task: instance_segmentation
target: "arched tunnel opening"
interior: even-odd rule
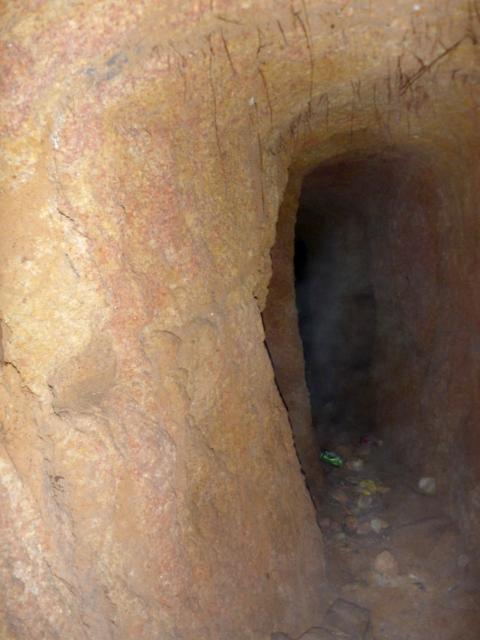
[[[441,638],[476,637],[480,629],[476,603],[463,618],[456,607],[479,601],[479,584],[474,541],[468,539],[465,484],[468,453],[463,449],[468,411],[465,371],[458,365],[460,359],[469,357],[457,323],[462,321],[457,292],[447,273],[456,251],[447,219],[455,214],[451,186],[433,160],[414,149],[392,149],[380,154],[352,155],[324,163],[287,189],[278,220],[276,242],[272,249],[272,277],[264,319],[267,344],[281,396],[288,412],[300,465],[317,512],[317,522],[325,539],[328,587],[331,593],[344,594],[325,619],[341,618],[340,628],[365,638],[373,615],[385,638],[424,637],[436,630]],[[422,612],[421,621],[414,616],[406,623],[401,608],[406,606]],[[456,609],[448,621],[433,614],[442,606]],[[344,622],[351,615],[356,622]]]
[[[313,426],[326,449],[331,448],[329,443],[342,437],[352,438],[373,431],[375,423],[374,394],[372,381],[376,326],[376,301],[370,270],[370,255],[368,237],[368,216],[358,202],[340,199],[342,194],[330,196],[306,185],[302,191],[296,223],[294,260],[296,299],[299,327],[303,348],[306,380],[311,404]]]

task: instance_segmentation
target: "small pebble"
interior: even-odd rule
[[[345,533],[344,532],[340,532],[335,535],[335,539],[340,542],[341,542],[345,541],[347,537]]]
[[[436,482],[434,478],[428,477],[424,477],[419,480],[418,484],[418,488],[421,493],[425,495],[434,495],[436,492]]]
[[[365,479],[360,481],[357,487],[357,491],[358,491],[364,495],[372,495],[378,492],[379,486],[376,481],[369,479]]]
[[[344,523],[345,527],[349,532],[353,532],[356,530],[358,523],[357,518],[353,516],[347,516],[345,519]]]
[[[356,530],[357,535],[367,535],[371,533],[371,527],[369,522],[363,522],[358,525],[358,526]]]
[[[389,524],[385,521],[381,519],[377,518],[375,518],[370,521],[371,530],[372,529],[376,534],[380,534],[383,530],[388,528]]]
[[[332,521],[329,517],[324,517],[326,518],[322,518],[319,523],[321,529],[323,530],[327,530],[331,527]]]
[[[359,472],[363,470],[364,468],[364,462],[361,458],[357,458],[349,461],[346,465],[348,469],[352,471]]]
[[[399,570],[397,561],[392,554],[388,551],[382,551],[375,559],[374,564],[374,568],[376,572],[384,576],[392,577],[397,575]]]
[[[423,591],[427,590],[426,589],[425,585],[422,579],[416,575],[411,573],[410,573],[408,577],[416,587]]]
[[[458,567],[463,569],[464,568],[469,564],[470,560],[468,556],[464,554],[463,554],[459,556],[457,560],[457,565]]]
[[[356,483],[356,491],[361,493],[365,495],[372,495],[378,493],[383,494],[387,493],[392,489],[374,480],[370,479],[363,479]]]
[[[362,495],[357,499],[357,504],[358,508],[363,510],[371,507],[373,501],[372,496],[368,495]]]
[[[346,504],[348,501],[348,496],[343,490],[339,489],[334,490],[331,495],[334,500],[342,504]]]

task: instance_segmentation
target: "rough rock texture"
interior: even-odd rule
[[[265,639],[276,629],[296,637],[317,622],[323,573],[322,545],[266,350],[260,313],[265,303],[278,210],[290,171],[293,180],[328,159],[347,153],[379,153],[392,148],[413,148],[428,160],[417,184],[422,185],[434,158],[448,180],[438,202],[438,234],[428,235],[427,216],[421,224],[420,244],[404,243],[404,261],[431,259],[422,249],[440,252],[446,241],[456,243],[436,281],[448,299],[441,331],[425,332],[440,346],[445,339],[453,366],[439,412],[451,411],[455,431],[439,418],[429,426],[444,452],[455,437],[470,531],[480,531],[478,403],[471,391],[478,386],[476,310],[479,178],[478,148],[479,14],[477,2],[442,0],[432,3],[307,0],[298,2],[138,1],[39,2],[6,3],[1,12],[0,309],[2,339],[0,473],[0,636],[4,639]],[[441,372],[447,363],[438,355],[431,365]],[[440,391],[431,378],[432,402]]]
[[[269,352],[274,366],[276,381],[283,400],[287,409],[294,436],[295,446],[306,480],[307,485],[314,504],[318,505],[323,496],[323,471],[318,453],[320,445],[316,432],[312,425],[312,414],[310,406],[310,396],[306,383],[302,341],[300,337],[296,303],[294,269],[295,223],[300,185],[293,182],[288,185],[279,211],[276,241],[271,253],[272,261],[272,273],[266,305],[263,315]]]

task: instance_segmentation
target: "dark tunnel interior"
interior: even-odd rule
[[[295,233],[295,283],[299,328],[303,346],[306,380],[310,396],[313,423],[321,445],[326,447],[333,437],[337,440],[343,435],[349,439],[373,431],[375,424],[372,370],[374,357],[376,324],[376,302],[370,271],[370,256],[367,214],[360,209],[333,197],[322,197],[322,193],[310,194],[304,192],[300,200]]]
[[[463,445],[468,441],[472,412],[471,379],[479,380],[473,326],[462,315],[466,305],[465,273],[459,281],[457,270],[465,263],[467,274],[473,263],[456,249],[466,245],[462,230],[450,221],[459,216],[461,199],[453,183],[431,157],[412,148],[387,150],[383,153],[338,158],[316,168],[287,193],[279,213],[276,242],[272,249],[272,275],[264,319],[266,342],[277,384],[289,417],[298,459],[325,543],[327,572],[336,593],[354,593],[361,603],[372,603],[372,610],[363,609],[361,615],[379,620],[380,637],[392,639],[438,637],[447,640],[479,637],[478,609],[466,607],[439,621],[438,610],[456,597],[462,607],[470,598],[478,604],[479,588],[476,539],[468,536],[468,512],[465,507],[469,448]],[[385,587],[397,589],[395,599]],[[418,615],[409,615],[418,607]]]

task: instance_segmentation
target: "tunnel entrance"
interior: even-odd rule
[[[272,249],[273,272],[264,317],[266,340],[279,389],[289,414],[297,452],[324,539],[330,607],[325,616],[323,633],[337,631],[351,633],[348,637],[422,640],[433,635],[444,640],[476,639],[480,630],[480,593],[475,543],[463,536],[465,451],[458,445],[469,416],[465,397],[454,380],[456,375],[462,376],[463,340],[456,337],[454,326],[462,321],[455,303],[456,289],[446,276],[454,254],[447,220],[455,214],[447,180],[442,182],[431,161],[411,151],[391,154],[343,158],[316,168],[299,183],[289,185],[279,214],[276,243]],[[345,463],[338,469],[319,462],[320,450],[327,448],[339,454]],[[439,610],[449,610],[449,616],[438,616]]]
[[[390,150],[384,153],[340,158],[317,167],[299,182],[291,181],[279,214],[276,241],[271,253],[273,271],[264,317],[267,343],[281,395],[288,410],[299,457],[313,496],[321,491],[321,482],[312,476],[321,471],[315,463],[320,448],[345,439],[351,440],[375,432],[380,439],[387,432],[394,443],[395,455],[416,467],[430,472],[441,459],[441,448],[433,446],[433,437],[438,438],[433,423],[445,420],[439,408],[446,398],[439,398],[435,385],[442,375],[435,365],[445,361],[443,344],[438,339],[440,334],[451,329],[451,294],[442,279],[450,253],[446,228],[441,228],[451,211],[447,211],[446,185],[432,167],[433,161],[412,150]],[[441,436],[445,438],[450,426],[442,425]]]
[[[370,254],[367,213],[356,202],[342,201],[341,194],[328,196],[321,190],[309,188],[308,181],[302,190],[295,229],[294,261],[296,301],[300,334],[302,339],[306,380],[309,391],[313,425],[323,446],[329,448],[329,442],[342,436],[351,439],[373,431],[375,424],[374,395],[372,384],[376,321],[376,302],[370,271]]]

